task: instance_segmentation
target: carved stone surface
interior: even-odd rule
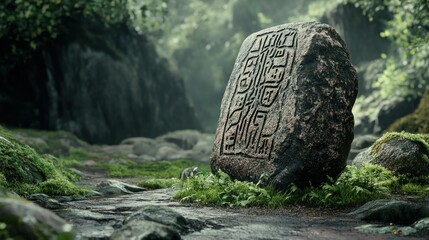
[[[270,182],[280,189],[286,189],[292,181],[301,186],[311,183],[317,185],[327,180],[327,176],[336,177],[344,167],[353,137],[353,116],[351,112],[357,93],[357,84],[356,71],[352,66],[344,43],[336,32],[329,25],[312,22],[308,23],[287,24],[274,27],[252,34],[245,40],[241,48],[223,98],[220,117],[211,161],[212,171],[216,172],[220,169],[227,173],[233,178],[241,180],[258,181],[262,174],[267,174]]]

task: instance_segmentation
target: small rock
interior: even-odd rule
[[[56,236],[60,236],[64,239],[73,239],[72,226],[52,212],[24,199],[8,198],[0,198],[0,222],[5,224],[2,232],[6,232],[13,239],[56,239]]]
[[[362,151],[353,159],[352,164],[352,165],[357,166],[361,166],[365,163],[370,163],[373,159],[373,157],[371,155],[371,147],[369,147]]]
[[[142,207],[142,209],[136,212],[125,218],[124,224],[130,223],[128,222],[137,220],[140,221],[142,220],[156,222],[161,224],[166,225],[182,233],[186,233],[189,229],[189,224],[187,220],[183,216],[167,207],[161,206],[150,205]]]
[[[138,192],[148,190],[145,188],[134,185],[122,182],[115,180],[107,180],[106,182],[102,182],[97,185],[94,190],[102,194],[103,195],[115,195],[126,194],[130,194],[134,192]]]
[[[173,229],[169,227],[155,222],[149,221],[137,220],[139,221],[132,221],[126,224],[112,234],[110,238],[112,240],[152,240],[156,239],[163,240],[177,240],[181,239],[179,233]]]
[[[185,180],[196,175],[200,172],[198,167],[189,167],[182,170],[182,171],[180,175],[180,179],[183,180]]]
[[[390,200],[376,200],[367,203],[362,206],[358,209],[348,214],[353,217],[360,220],[371,221],[378,221],[389,224],[390,223],[409,225],[423,218],[429,217],[429,208],[418,204],[404,201]]]
[[[33,194],[28,197],[27,199],[35,203],[44,208],[51,209],[57,209],[62,207],[66,205],[61,203],[58,200],[50,198],[48,195],[41,193],[36,193],[38,194]]]

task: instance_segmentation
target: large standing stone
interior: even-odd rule
[[[357,79],[355,70],[350,63],[345,44],[333,28],[323,24],[312,22],[280,25],[250,35],[244,42],[238,56],[223,98],[220,117],[211,162],[212,171],[222,170],[235,179],[257,181],[263,173],[267,174],[269,182],[279,189],[285,189],[293,182],[300,186],[311,184],[317,185],[327,180],[327,176],[336,177],[344,168],[353,137],[353,116],[351,112],[357,93]]]

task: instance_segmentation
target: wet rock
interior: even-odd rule
[[[429,154],[425,147],[424,147],[422,143],[402,138],[398,136],[398,137],[389,140],[381,144],[375,154],[373,153],[374,160],[371,162],[378,164],[395,173],[402,174],[406,174],[417,177],[424,177],[429,175]]]
[[[369,147],[373,144],[374,144],[378,137],[374,135],[361,135],[356,137],[355,137],[351,145],[351,148],[354,149],[364,149]]]
[[[186,168],[183,170],[182,171],[179,178],[182,180],[185,180],[196,175],[200,172],[198,167],[188,167],[190,168]]]
[[[352,165],[357,166],[362,166],[362,164],[367,163],[371,163],[369,162],[373,161],[373,157],[371,155],[371,149],[370,147],[363,150],[363,151],[361,150],[354,158],[352,162]]]
[[[61,218],[48,210],[40,207],[33,203],[22,199],[12,198],[6,198],[0,197],[0,222],[4,224],[2,232],[6,232],[12,239],[55,239],[59,238],[66,239],[72,239],[73,235],[72,230],[72,225],[69,224]]]
[[[130,194],[134,192],[138,192],[147,190],[148,189],[144,188],[134,185],[115,180],[107,180],[106,182],[102,182],[97,185],[94,190],[102,194],[103,195],[115,195],[126,194]]]
[[[429,218],[424,218],[414,223],[410,226],[392,225],[387,226],[378,224],[369,224],[356,227],[359,231],[367,233],[390,234],[392,234],[402,236],[425,237],[429,236]]]
[[[212,171],[216,172],[220,169],[236,179],[257,182],[262,174],[268,174],[268,181],[273,183],[276,188],[285,189],[293,182],[300,186],[304,186],[310,183],[317,185],[328,180],[327,176],[335,177],[344,169],[353,137],[353,116],[351,112],[357,93],[356,71],[352,66],[344,43],[334,29],[327,25],[313,22],[282,25],[260,31],[248,37],[243,43],[223,98],[220,117],[211,160]]]
[[[171,228],[162,224],[150,221],[145,221],[140,220],[134,221],[129,222],[119,229],[112,234],[110,238],[112,240],[152,240],[156,239],[163,240],[177,240],[181,239],[181,238],[178,232]]]
[[[153,139],[140,137],[138,138],[133,138],[124,140],[121,144],[125,143],[126,144],[132,144],[133,146],[133,153],[137,155],[152,155],[152,156],[156,154],[157,146],[156,148],[157,142]]]
[[[57,209],[65,206],[66,205],[61,203],[57,200],[52,198],[45,194],[41,193],[36,193],[38,194],[33,194],[28,197],[27,199],[31,201],[44,208],[51,209]]]
[[[189,223],[183,216],[178,213],[167,207],[161,206],[149,205],[144,207],[137,212],[136,212],[125,218],[124,225],[128,224],[130,222],[138,220],[138,221],[142,221],[142,220],[155,222],[161,224],[168,226],[177,231],[182,233],[186,233],[189,229]]]
[[[353,217],[360,220],[371,221],[377,221],[389,224],[390,223],[398,224],[409,225],[421,219],[429,217],[429,207],[414,203],[404,201],[390,200],[377,200],[366,203],[358,209],[348,214]]]

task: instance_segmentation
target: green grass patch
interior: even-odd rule
[[[180,174],[183,169],[188,167],[197,166],[202,173],[206,173],[210,172],[210,168],[208,164],[189,160],[158,161],[150,162],[139,162],[128,160],[116,160],[116,162],[111,162],[107,163],[105,162],[99,163],[99,167],[106,170],[109,176],[114,177],[130,177],[153,178],[178,178]]]
[[[200,174],[186,180],[183,183],[182,189],[175,194],[174,198],[183,201],[211,205],[220,205],[233,207],[238,206],[244,207],[251,206],[259,206],[280,207],[283,203],[284,199],[284,193],[277,192],[271,188],[261,188],[259,183],[244,182],[233,180],[225,173],[219,172],[217,176],[212,174],[206,175]]]
[[[140,182],[137,184],[138,186],[145,187],[151,189],[155,189],[168,188],[181,186],[182,182],[183,181],[177,178],[164,179],[160,178],[162,179],[149,179],[145,181]]]
[[[270,187],[261,187],[259,183],[242,182],[230,179],[228,175],[222,172],[217,175],[198,175],[183,182],[182,189],[178,191],[174,198],[182,201],[189,202],[212,205],[235,206],[261,206],[273,208],[279,207],[291,204],[297,204],[316,207],[346,207],[359,205],[371,200],[386,198],[390,196],[391,190],[391,186],[395,185],[397,178],[389,171],[379,166],[367,164],[359,168],[351,166],[347,167],[336,182],[326,183],[319,187],[309,187],[304,189],[300,189],[293,184],[287,192],[279,192]]]

